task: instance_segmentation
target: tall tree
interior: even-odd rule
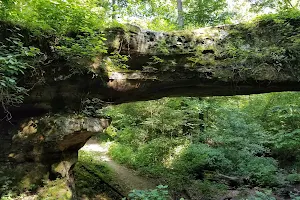
[[[227,15],[225,11],[227,4],[225,0],[217,0],[219,1],[213,0],[188,0],[184,3],[187,9],[185,16],[186,23],[198,26],[211,25],[213,25],[221,23],[226,19]]]
[[[112,0],[112,19],[115,19],[116,17],[116,7],[117,5],[116,0]]]
[[[182,0],[177,0],[177,4],[178,16],[178,24],[180,28],[183,28],[184,24],[183,11]]]

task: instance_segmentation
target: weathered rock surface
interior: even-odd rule
[[[154,99],[166,96],[211,96],[247,94],[281,91],[300,91],[300,69],[299,65],[300,33],[299,25],[300,19],[284,19],[279,22],[270,19],[247,25],[235,25],[204,28],[190,32],[184,31],[166,33],[143,30],[137,28],[133,30],[113,29],[106,31],[107,43],[109,52],[91,61],[82,62],[80,70],[62,59],[53,61],[42,67],[43,75],[40,79],[29,77],[26,83],[28,88],[34,86],[24,104],[16,110],[22,111],[36,109],[42,111],[73,110],[80,111],[83,101],[87,100],[96,99],[104,103],[119,103],[140,100]],[[122,60],[120,56],[127,59]]]
[[[92,135],[103,131],[109,125],[110,120],[105,119],[82,117],[75,115],[59,116],[47,116],[26,120],[18,125],[13,126],[9,124],[1,126],[0,143],[0,172],[10,180],[10,187],[16,186],[20,189],[30,189],[35,184],[40,184],[43,180],[61,178],[69,179],[71,175],[70,171],[77,160],[77,152]],[[7,181],[0,182],[0,197],[2,185],[7,183]]]

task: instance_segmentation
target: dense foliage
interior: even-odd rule
[[[128,195],[128,199],[131,200],[144,200],[149,199],[149,200],[153,199],[160,200],[167,200],[168,198],[168,191],[166,190],[168,186],[159,185],[156,189],[150,190],[134,190],[130,193]],[[122,199],[125,200],[126,200],[126,198]]]
[[[284,188],[288,185],[299,183],[300,179],[299,136],[300,109],[299,100],[299,93],[275,93],[271,94],[231,97],[219,97],[199,99],[195,98],[165,98],[160,100],[127,104],[109,108],[107,112],[114,119],[112,125],[106,131],[114,142],[109,152],[113,158],[145,173],[160,179],[171,187],[183,190],[192,185],[198,184],[198,189],[203,187],[214,188],[210,195],[228,188],[236,188],[246,185],[250,187]],[[209,189],[202,191],[208,198]]]
[[[41,43],[48,38],[51,47],[51,51],[69,61],[70,65],[75,66],[80,58],[90,59],[96,55],[107,52],[104,43],[105,39],[101,31],[105,27],[107,27],[107,21],[101,20],[107,16],[105,10],[101,9],[102,3],[95,1],[66,1],[62,0],[54,1],[47,0],[17,1],[4,0],[0,2],[0,17],[2,30],[0,47],[1,51],[0,60],[0,94],[1,106],[5,113],[5,117],[8,121],[12,117],[9,111],[8,107],[21,103],[29,88],[19,83],[23,75],[30,70],[31,76],[42,76],[43,72],[42,67],[53,60],[47,53],[50,49],[39,49],[46,47]]]
[[[35,57],[38,62],[38,56],[40,53],[40,49],[30,46],[28,47],[24,46],[23,42],[21,41],[20,37],[25,37],[22,35],[16,36],[13,29],[10,33],[10,37],[6,38],[6,41],[2,42],[0,48],[0,99],[1,105],[4,110],[7,119],[11,119],[10,113],[7,109],[7,106],[15,106],[23,101],[23,98],[26,93],[26,89],[23,87],[18,85],[18,77],[20,74],[24,74],[26,69],[35,66],[35,61],[29,58]]]

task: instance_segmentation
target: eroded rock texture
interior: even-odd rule
[[[7,176],[11,183],[4,180],[0,184],[8,183],[8,187],[18,187],[18,189],[31,189],[32,185],[37,185],[48,179],[65,178],[69,180],[72,175],[71,170],[77,159],[77,155],[78,151],[92,135],[102,132],[109,124],[111,120],[95,118],[83,117],[75,115],[67,115],[63,116],[55,115],[50,117],[46,116],[38,118],[33,118],[25,120],[17,125],[5,124],[1,125],[0,144],[0,170],[2,180]],[[1,197],[1,189],[0,194]]]
[[[108,66],[109,81],[108,86],[120,93],[114,97],[116,102],[128,101],[135,98],[147,99],[165,96],[210,96],[261,93],[266,92],[292,90],[299,90],[299,56],[297,52],[299,45],[296,38],[299,38],[299,20],[293,19],[287,19],[279,23],[272,20],[259,21],[253,24],[210,27],[188,32],[182,32],[162,33],[143,30],[127,33],[129,36],[128,43],[124,42],[126,37],[122,37],[125,33],[119,33],[115,48],[119,50],[122,54],[129,55],[128,70],[117,70]]]
[[[299,54],[300,44],[299,19],[285,19],[281,21],[267,20],[245,25],[236,25],[204,28],[194,31],[165,33],[142,30],[137,27],[133,27],[126,29],[112,29],[106,31],[108,53],[99,56],[91,61],[80,62],[81,69],[75,68],[69,62],[53,61],[47,65],[43,66],[44,73],[41,81],[32,78],[26,82],[30,87],[34,85],[23,106],[18,109],[35,108],[43,110],[81,110],[83,101],[97,99],[103,103],[118,103],[159,98],[166,96],[211,96],[247,94],[292,90],[297,92],[300,88]]]

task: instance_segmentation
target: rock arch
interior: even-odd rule
[[[54,56],[51,47],[51,37],[31,41],[39,44],[44,50],[45,55],[51,56],[51,62],[43,66],[43,76],[37,77],[27,75],[22,81],[28,88],[32,88],[21,106],[9,108],[15,117],[12,124],[1,122],[0,135],[0,163],[20,172],[15,174],[24,187],[39,181],[49,172],[57,177],[69,177],[71,169],[77,158],[77,152],[93,133],[101,131],[109,125],[110,119],[104,118],[98,113],[94,113],[88,107],[101,107],[107,104],[114,104],[133,101],[154,99],[167,96],[216,96],[300,90],[300,38],[299,19],[284,19],[280,20],[266,19],[250,24],[228,25],[204,28],[192,31],[182,31],[166,33],[143,30],[138,27],[131,26],[106,30],[108,53],[100,55],[92,60],[81,59],[79,63],[80,69],[73,67],[66,59]],[[0,38],[5,39],[7,29],[2,29]],[[73,115],[74,112],[87,114],[90,116]],[[33,178],[37,171],[41,172],[37,179]]]

